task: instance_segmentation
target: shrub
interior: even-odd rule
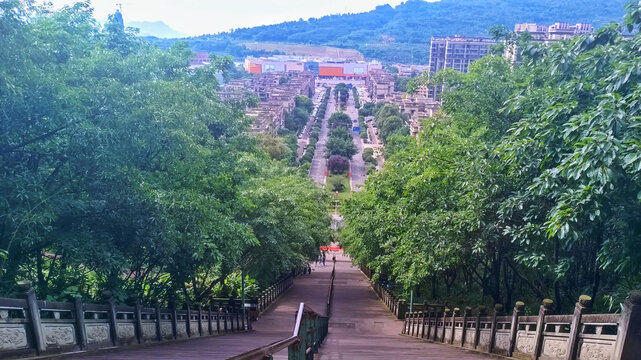
[[[334,174],[342,174],[349,169],[349,163],[350,165],[349,159],[343,156],[337,155],[333,155],[329,157],[328,162],[328,169]]]

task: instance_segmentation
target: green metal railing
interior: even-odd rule
[[[328,333],[328,329],[335,275],[335,262],[330,277],[330,283],[326,303],[326,316],[322,316],[301,302],[297,313],[293,331],[291,336],[262,347],[254,349],[227,360],[271,360],[273,355],[288,347],[288,360],[313,360],[314,356],[318,351]]]
[[[297,314],[292,336],[275,342],[270,344],[247,352],[231,358],[228,360],[269,360],[275,354],[288,347],[288,360],[313,360],[313,357],[324,340],[328,331],[328,318],[315,313],[312,309],[306,306],[301,301]]]

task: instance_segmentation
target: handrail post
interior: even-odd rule
[[[462,331],[461,338],[461,347],[464,347],[465,345],[467,333],[467,320],[468,318],[471,314],[472,308],[468,306],[466,306],[464,310],[463,317]]]
[[[427,327],[427,333],[426,335],[427,339],[431,339],[431,334],[432,328],[431,324],[432,320],[432,312],[433,308],[431,307],[427,307],[428,314]]]
[[[448,314],[450,311],[449,307],[444,309],[443,318],[442,320],[443,322],[441,334],[440,342],[444,343],[445,341],[446,323],[448,316]]]
[[[213,335],[213,331],[212,316],[212,307],[210,302],[208,305],[207,311],[208,315],[208,333],[209,335]]]
[[[217,312],[216,319],[216,330],[218,335],[222,334],[221,333],[220,321],[221,311],[222,310],[219,305],[217,308],[216,314]]]
[[[110,291],[104,294],[107,298],[108,308],[109,306],[109,310],[108,318],[109,316],[110,333],[113,346],[119,346],[120,342],[118,333],[117,328],[118,330],[118,325],[117,314],[115,304],[115,300]]]
[[[485,317],[487,315],[487,311],[485,307],[481,306],[482,307],[479,307],[476,319],[475,326],[475,332],[474,336],[473,347],[476,349],[478,346],[480,339],[480,332],[481,330],[480,325],[481,317]]]
[[[423,308],[421,323],[422,324],[420,337],[422,340],[425,336],[425,317],[427,310],[428,312],[427,303],[425,302],[424,301]]]
[[[503,305],[501,304],[495,304],[495,309],[493,315],[492,321],[491,330],[490,342],[488,352],[492,353],[494,348],[496,336],[497,329],[497,316],[502,315],[503,311]]]
[[[579,336],[581,329],[581,319],[582,315],[590,310],[592,305],[592,297],[585,295],[581,295],[578,302],[575,304],[575,308],[570,329],[570,332],[568,340],[568,348],[566,354],[566,360],[572,360],[577,358],[578,350],[578,345]]]
[[[199,336],[203,336],[202,317],[202,305],[199,304],[197,313],[198,315],[198,330]]]
[[[81,350],[86,350],[88,346],[85,323],[84,314],[84,308],[81,297],[74,297],[74,305],[76,325],[76,330],[77,334],[78,344]]]
[[[224,318],[224,333],[226,333],[228,332],[227,315],[228,311],[226,307],[224,310],[223,320]]]
[[[449,344],[453,344],[454,342],[455,333],[456,327],[456,318],[460,313],[460,309],[457,307],[455,307],[452,312],[452,316],[451,321],[452,321],[451,325],[452,325],[451,331],[451,335],[449,340]]]
[[[186,316],[186,332],[188,337],[192,337],[191,330],[191,311],[189,303],[187,303],[186,306],[187,315]]]
[[[34,340],[36,347],[36,351],[38,355],[42,355],[46,350],[46,340],[41,325],[40,311],[35,291],[31,285],[31,282],[27,282],[20,283],[20,287],[24,290],[24,295],[26,299],[28,308],[28,312],[32,333],[33,331]]]
[[[135,298],[134,309],[134,321],[135,331],[136,337],[138,344],[142,344],[144,340],[143,339],[142,317],[141,312],[142,314],[142,307],[139,299]]]
[[[510,332],[509,346],[508,351],[508,356],[511,357],[514,351],[516,343],[519,323],[519,316],[523,314],[525,306],[524,302],[517,301],[513,310]]]
[[[617,341],[615,347],[614,355],[613,359],[630,360],[635,359],[641,352],[641,291],[631,291],[623,306],[619,321]]]
[[[175,300],[171,300],[169,304],[170,306],[171,311],[171,315],[172,335],[174,339],[178,339],[178,332],[177,313],[177,309],[176,305]]]
[[[163,339],[161,325],[161,316],[160,305],[158,301],[155,301],[154,306],[154,311],[156,320],[155,324],[156,336],[156,340],[158,341],[162,341]]]
[[[540,307],[537,322],[537,326],[536,328],[534,349],[532,354],[534,359],[538,359],[540,355],[542,349],[543,341],[543,335],[545,323],[545,316],[552,312],[553,302],[551,299],[544,299]]]

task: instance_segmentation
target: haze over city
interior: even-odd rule
[[[387,4],[394,6],[404,2],[400,0],[329,0],[320,2],[285,0],[264,1],[259,0],[219,1],[187,0],[180,1],[165,0],[96,0],[91,1],[95,17],[100,20],[106,19],[121,3],[126,22],[137,21],[162,21],[176,31],[190,36],[225,31],[235,28],[263,25],[340,13],[354,13],[372,10],[377,6]],[[77,2],[73,0],[52,0],[51,3],[57,8]],[[431,3],[439,0],[426,0]]]

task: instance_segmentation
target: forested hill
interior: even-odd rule
[[[351,47],[361,51],[369,58],[378,58],[385,61],[413,61],[418,63],[427,61],[427,44],[431,36],[437,36],[457,34],[472,35],[480,35],[487,34],[487,30],[491,25],[503,24],[511,28],[517,23],[526,22],[536,22],[548,24],[555,22],[589,22],[598,27],[613,21],[621,22],[624,11],[624,6],[629,0],[595,0],[573,1],[545,0],[444,0],[429,3],[421,0],[410,0],[395,7],[387,5],[378,7],[370,12],[355,14],[334,15],[258,27],[238,29],[228,33],[213,35],[205,35],[188,40],[193,41],[192,46],[197,43],[201,50],[206,50],[207,41],[231,40],[236,42],[247,41],[282,42],[331,45],[343,47]]]

